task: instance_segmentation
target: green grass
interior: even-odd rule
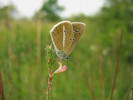
[[[48,72],[48,68],[46,58],[46,54],[45,49],[46,45],[51,44],[51,39],[49,33],[50,29],[52,28],[55,23],[47,22],[46,21],[42,22],[41,37],[40,39],[41,43],[41,63],[39,67],[37,61],[38,57],[37,52],[38,45],[37,40],[37,21],[10,21],[11,29],[7,28],[4,23],[0,23],[0,67],[2,70],[3,81],[5,97],[5,100],[45,100],[45,95],[44,91],[47,87]],[[51,100],[92,100],[92,96],[91,92],[93,93],[95,100],[102,100],[102,91],[100,81],[98,65],[99,66],[98,54],[101,56],[101,61],[102,73],[105,97],[105,100],[109,100],[109,98],[111,91],[114,74],[115,70],[117,53],[118,49],[119,41],[119,34],[116,34],[117,30],[111,32],[105,34],[100,32],[98,26],[92,21],[83,19],[85,20],[80,20],[86,24],[86,27],[80,41],[77,46],[74,50],[70,55],[70,60],[66,61],[63,61],[63,65],[67,65],[67,71],[63,73],[57,74],[53,79],[51,94]],[[116,81],[116,85],[114,93],[114,100],[128,100],[131,91],[130,87],[132,87],[132,77],[133,79],[132,63],[128,63],[125,58],[124,52],[126,47],[123,46],[121,55],[120,59],[120,63],[118,71],[118,76]],[[58,67],[58,63],[59,59],[57,57],[53,66],[55,71]],[[88,88],[88,84],[92,89]]]

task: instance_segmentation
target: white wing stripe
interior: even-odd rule
[[[63,44],[63,48],[64,48],[65,42],[65,26],[63,26],[63,42],[62,40]]]

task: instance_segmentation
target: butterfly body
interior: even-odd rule
[[[59,58],[67,60],[68,58],[68,56],[73,50],[77,44],[83,32],[85,25],[84,23],[78,22],[63,21],[58,23],[51,29],[50,33],[53,44],[56,51],[56,53]]]
[[[68,56],[66,56],[66,54],[62,51],[56,51],[57,56],[62,59],[68,60]]]

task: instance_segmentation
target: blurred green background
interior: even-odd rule
[[[49,32],[54,25],[60,21],[64,20],[68,20],[74,22],[82,22],[86,24],[85,30],[77,46],[74,50],[70,55],[70,59],[67,61],[62,61],[63,65],[67,65],[67,71],[63,73],[57,74],[53,79],[51,94],[51,100],[109,100],[110,95],[112,86],[118,52],[120,37],[119,31],[123,28],[123,36],[121,52],[119,69],[118,70],[118,75],[116,80],[116,84],[114,92],[113,100],[132,100],[131,91],[133,84],[133,24],[133,0],[106,0],[104,5],[98,13],[92,16],[88,16],[81,13],[67,18],[62,18],[58,13],[63,11],[66,8],[58,5],[57,0],[49,0],[44,3],[40,10],[36,12],[34,16],[30,19],[23,18],[19,19],[15,19],[12,15],[12,12],[16,10],[13,5],[3,6],[0,7],[0,68],[2,73],[3,83],[4,88],[5,100],[45,100],[45,91],[47,87],[48,73],[48,67],[47,65],[45,47],[51,44],[51,40]],[[53,66],[55,71],[58,67],[59,60],[57,56],[55,62]]]

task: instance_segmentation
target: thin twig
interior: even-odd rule
[[[1,100],[4,100],[4,92],[3,87],[2,78],[1,69],[0,71],[0,94]]]
[[[114,91],[114,87],[115,87],[116,80],[118,69],[119,64],[120,52],[121,47],[122,35],[122,29],[120,32],[120,41],[119,48],[118,52],[117,61],[116,67],[115,74],[112,87],[110,98],[110,100],[112,100]]]

